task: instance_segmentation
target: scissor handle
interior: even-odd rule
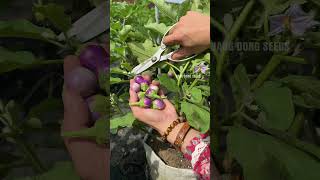
[[[172,59],[172,54],[176,52],[178,50],[176,50],[172,52],[168,54],[167,53],[168,59],[169,60],[175,62],[182,62],[187,61],[197,56],[197,54],[190,56],[186,58],[180,60],[176,60]],[[167,47],[163,42],[164,37],[170,32],[170,31],[177,23],[173,25],[165,32],[165,33],[162,38],[161,42],[161,46],[160,46],[162,49],[166,49]]]

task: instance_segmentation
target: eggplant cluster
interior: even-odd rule
[[[109,58],[108,54],[105,49],[101,46],[97,45],[87,45],[84,49],[79,55],[79,59],[81,66],[77,67],[70,72],[65,75],[65,85],[73,91],[78,93],[85,99],[89,109],[91,113],[91,117],[94,121],[100,118],[99,113],[93,111],[93,103],[98,95],[96,95],[99,87],[98,80],[99,75],[107,73]]]
[[[147,80],[142,77],[142,76],[139,75],[134,78],[134,81],[136,81],[132,84],[130,88],[138,94],[139,100],[138,102],[134,102],[130,103],[130,106],[137,106],[145,108],[150,108],[159,110],[163,110],[165,108],[165,104],[163,100],[161,100],[167,97],[163,96],[160,96],[159,93],[159,86],[154,84],[152,84]]]

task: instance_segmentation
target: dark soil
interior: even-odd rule
[[[190,161],[184,158],[183,154],[179,151],[177,151],[174,147],[167,143],[165,143],[157,139],[153,138],[149,138],[147,142],[150,146],[161,159],[168,165],[173,167],[186,169],[190,169],[192,168],[191,163]]]

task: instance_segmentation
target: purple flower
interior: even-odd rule
[[[316,25],[320,24],[318,21],[313,20],[314,16],[309,14],[305,12],[301,9],[300,5],[294,4],[295,5],[291,5],[291,6],[284,14],[276,15],[269,17],[270,25],[270,31],[269,36],[273,36],[287,30],[290,30],[293,35],[296,36],[301,36],[310,28]]]
[[[197,73],[202,72],[200,73],[205,74],[208,69],[209,71],[209,68],[207,64],[206,66],[204,62],[202,62],[202,63],[196,66],[195,65],[194,72]]]

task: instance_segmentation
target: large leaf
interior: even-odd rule
[[[146,28],[158,33],[161,35],[164,35],[167,31],[169,29],[168,25],[167,27],[164,23],[157,24],[159,23],[150,23],[145,25]]]
[[[200,131],[203,133],[205,133],[209,130],[210,126],[210,112],[196,105],[183,101],[181,104],[181,111],[185,113],[187,119],[190,125],[191,126]]]
[[[269,81],[265,83],[262,87],[256,90],[255,94],[257,103],[260,107],[266,114],[266,121],[261,122],[267,127],[279,130],[287,130],[290,126],[293,120],[294,116],[294,108],[292,98],[292,94],[290,89],[286,87],[281,87],[281,84]]]
[[[110,121],[110,129],[112,130],[116,130],[121,127],[132,127],[132,125],[135,120],[135,118],[132,113],[127,113],[126,115],[118,117],[112,118]]]
[[[176,21],[178,16],[176,10],[171,7],[170,5],[165,2],[165,0],[149,0],[156,5],[163,14],[171,19],[171,20]]]
[[[51,3],[47,5],[38,5],[34,7],[35,12],[42,14],[45,18],[46,18],[56,27],[60,30],[60,31],[65,32],[72,26],[71,21],[71,17],[70,17],[67,15],[65,13],[64,7],[56,4]]]
[[[51,39],[55,38],[56,36],[53,31],[49,29],[37,26],[26,20],[14,20],[10,21],[0,21],[0,37],[11,37],[28,38],[41,40],[46,41],[48,41],[48,38]]]
[[[32,53],[27,51],[23,51],[13,52],[1,47],[0,48],[0,74],[18,69],[22,69],[36,67],[42,65],[63,63],[63,61],[61,60],[40,60],[35,58],[35,57]]]
[[[233,157],[239,162],[243,169],[245,178],[247,180],[259,180],[282,179],[299,180],[304,179],[315,180],[320,179],[320,173],[317,171],[320,167],[320,162],[316,160],[312,157],[305,153],[268,135],[261,134],[241,127],[232,127],[229,131],[227,139],[228,151],[232,157]]]
[[[153,56],[154,54],[158,49],[158,47],[154,47],[152,42],[151,40],[147,40],[143,43],[128,43],[128,45],[130,49],[133,54],[133,55],[137,57],[137,59],[140,63],[143,62]]]
[[[168,77],[168,75],[164,74],[160,75],[158,77],[161,85],[167,89],[168,90],[172,92],[178,92],[179,90],[178,85],[177,87],[177,82],[173,79]]]

